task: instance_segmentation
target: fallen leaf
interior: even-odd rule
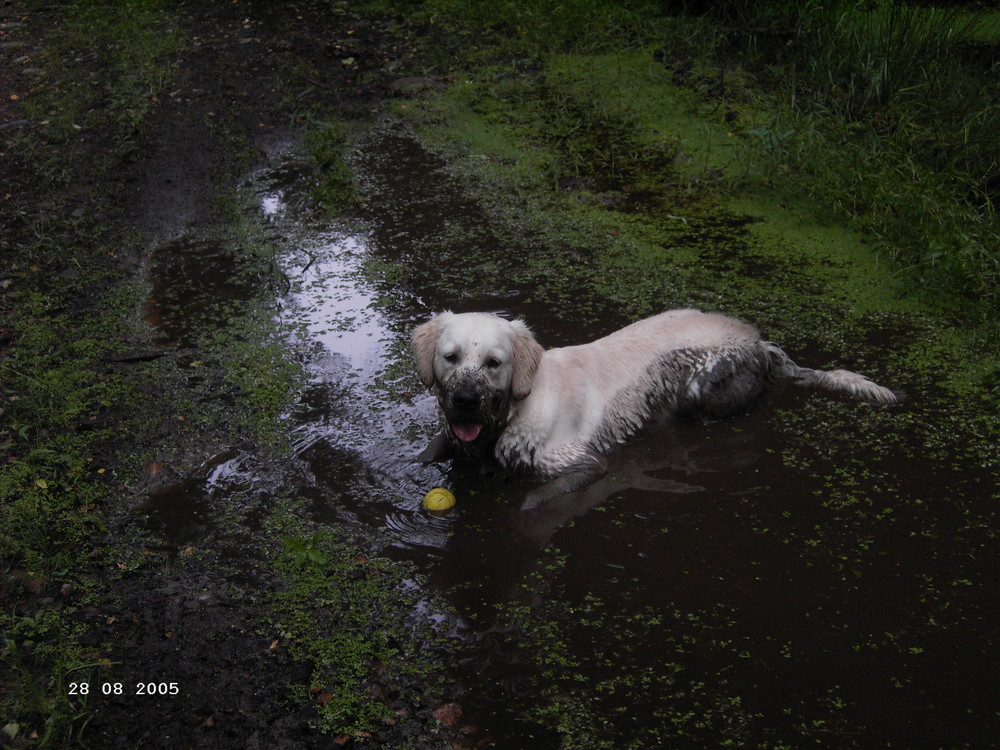
[[[452,728],[456,726],[462,717],[463,713],[462,707],[457,703],[445,703],[433,711],[432,716],[447,727]]]

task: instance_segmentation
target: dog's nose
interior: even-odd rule
[[[453,394],[452,400],[455,407],[465,411],[472,411],[478,408],[481,398],[479,393],[473,389],[465,388],[458,388]]]

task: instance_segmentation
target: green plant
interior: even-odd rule
[[[928,94],[943,92],[944,86],[955,74],[954,43],[967,37],[974,24],[974,17],[957,8],[943,9],[890,0],[860,3],[853,0],[835,2],[814,6],[800,16],[795,30],[798,47],[795,54],[795,65],[801,84],[825,98],[829,105],[849,120],[877,111],[901,99],[919,100]]]
[[[282,537],[282,541],[290,555],[292,567],[299,572],[308,566],[325,567],[329,562],[329,556],[319,548],[326,535],[323,531],[319,530],[313,534],[311,538]]]
[[[319,722],[326,731],[351,733],[368,730],[392,710],[372,690],[373,684],[391,684],[404,697],[417,674],[428,680],[427,666],[432,660],[420,651],[432,645],[433,635],[409,630],[392,615],[401,611],[401,602],[417,594],[403,592],[407,568],[387,560],[369,558],[341,540],[337,531],[321,528],[308,535],[283,536],[284,545],[276,564],[283,573],[286,585],[271,600],[275,626],[295,659],[313,664],[308,684],[292,686],[301,699],[307,696],[315,700]]]
[[[43,61],[47,84],[24,102],[27,115],[46,124],[48,137],[63,140],[71,139],[84,128],[113,122],[118,135],[129,138],[139,126],[170,76],[169,56],[178,48],[179,40],[176,29],[162,12],[158,0],[123,0],[111,3],[86,0],[70,4],[60,11],[62,21],[51,30]],[[90,73],[96,68],[103,72],[100,79]]]
[[[6,686],[11,697],[9,716],[17,716],[19,720],[8,722],[2,729],[11,742],[19,740],[39,748],[56,748],[80,745],[89,720],[88,702],[92,675],[107,664],[89,661],[83,657],[78,646],[69,645],[66,631],[67,627],[60,614],[50,609],[43,609],[30,616],[6,617],[1,621],[8,635],[0,654],[0,660],[12,669]]]

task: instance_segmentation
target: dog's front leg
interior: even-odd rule
[[[432,439],[428,446],[418,455],[417,460],[421,463],[428,464],[447,459],[450,453],[448,449],[448,438],[446,433],[442,432]]]
[[[584,488],[604,476],[608,470],[608,463],[605,457],[595,452],[588,452],[586,457],[566,468],[566,472],[546,483],[528,492],[521,506],[521,510],[530,510],[538,507],[557,496]]]

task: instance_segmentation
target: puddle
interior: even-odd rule
[[[265,274],[260,260],[220,241],[188,236],[183,236],[158,247],[151,253],[146,275],[150,282],[150,292],[142,311],[143,317],[156,331],[155,343],[162,346],[192,347],[204,332],[225,328],[230,321],[239,316],[244,304],[259,294]]]
[[[616,453],[607,479],[528,514],[516,509],[527,485],[414,462],[438,424],[434,397],[415,385],[406,347],[411,326],[444,306],[525,315],[547,345],[586,341],[608,330],[544,314],[518,264],[517,249],[503,248],[482,210],[463,197],[442,162],[397,127],[370,135],[357,160],[368,205],[366,230],[312,227],[295,215],[295,169],[269,174],[259,195],[259,214],[295,239],[281,266],[292,287],[281,301],[280,322],[308,373],[308,385],[288,418],[293,454],[291,481],[322,522],[357,524],[386,534],[394,557],[411,561],[450,597],[472,657],[455,668],[456,698],[502,748],[560,747],[554,725],[572,721],[574,711],[629,747],[711,747],[723,739],[752,746],[834,742],[837,747],[926,746],[927,736],[964,742],[975,722],[993,711],[988,695],[957,675],[958,665],[987,663],[985,630],[996,613],[985,590],[991,556],[967,552],[990,540],[987,472],[926,462],[914,435],[909,456],[890,456],[855,439],[857,426],[892,429],[893,415],[789,389],[775,393],[752,414],[711,425],[688,425],[643,439]],[[186,341],[181,310],[165,302],[164,289],[193,288],[185,311],[202,320],[225,321],[228,301],[249,291],[252,273],[234,282],[224,266],[240,260],[203,244],[183,240],[152,263],[166,277],[147,309],[166,341]],[[211,504],[253,477],[253,455],[238,451],[214,458],[193,476],[149,500],[170,539],[209,533]],[[444,517],[421,511],[422,494],[436,485],[453,489],[459,505]],[[793,428],[800,413],[815,424],[828,421],[829,444],[804,443]],[[402,260],[406,276],[386,274],[386,261]]]
[[[288,257],[284,272],[297,281],[281,313],[281,323],[292,332],[296,350],[304,352],[309,381],[297,409],[290,416],[293,448],[310,480],[310,496],[317,497],[315,508],[318,517],[331,522],[344,519],[345,514],[372,528],[387,527],[397,534],[397,546],[437,549],[446,521],[425,518],[420,512],[421,488],[446,481],[440,468],[416,465],[412,459],[421,450],[418,439],[404,437],[433,419],[434,405],[426,396],[400,398],[394,390],[401,338],[409,323],[388,318],[378,303],[378,293],[366,283],[363,266],[370,252],[367,235],[330,232],[321,234]]]

